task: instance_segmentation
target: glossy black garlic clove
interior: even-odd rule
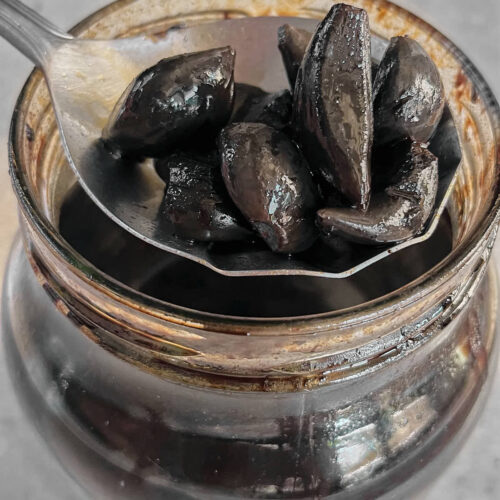
[[[412,144],[400,171],[389,187],[384,192],[374,195],[368,211],[364,213],[348,208],[326,208],[319,211],[317,217],[318,226],[326,236],[336,237],[340,236],[356,243],[376,245],[403,242],[421,233],[434,208],[438,185],[438,159],[420,143]]]
[[[391,41],[378,69],[373,91],[374,99],[374,109],[375,143],[377,147],[409,137],[413,141],[425,143],[429,140],[435,131],[440,121],[445,103],[444,89],[437,67],[422,47],[414,40],[407,37],[394,37]]]
[[[285,24],[278,29],[278,46],[281,53],[289,81],[292,89],[294,88],[298,72],[308,45],[312,37],[310,32]]]
[[[193,162],[214,167],[219,167],[219,156],[216,145],[211,142],[207,144],[200,141],[202,145],[201,147],[195,140],[195,145],[190,148],[177,149],[165,156],[154,159],[154,168],[157,173],[168,186],[170,178],[170,169],[178,166],[180,161]]]
[[[111,149],[139,155],[154,156],[164,154],[180,143],[187,141],[194,134],[215,136],[218,130],[227,123],[232,110],[234,87],[233,76],[235,53],[229,46],[197,53],[187,54],[165,59],[143,72],[130,84],[117,103],[103,132],[103,139]]]
[[[232,115],[231,122],[244,122],[261,123],[266,124],[276,129],[281,130],[287,127],[290,123],[292,114],[293,98],[289,90],[283,90],[276,93],[270,94],[263,91],[262,95],[249,96],[239,108],[234,110]],[[236,86],[235,93],[235,99],[239,99],[238,97],[239,85]]]
[[[342,4],[336,4],[317,29],[305,55],[297,77],[294,96],[294,111],[293,126],[306,158],[311,166],[318,169],[324,178],[346,196],[350,202],[363,209],[368,206],[370,195],[370,163],[373,128],[371,80],[371,40],[367,13],[363,10]]]
[[[285,253],[297,253],[305,250],[313,244],[317,237],[314,221],[314,215],[318,205],[318,196],[317,189],[304,159],[297,146],[282,133],[264,124],[250,123],[237,123],[227,127],[220,133],[219,148],[221,156],[222,174],[229,194],[238,208],[274,252]]]
[[[230,123],[238,121],[234,119],[242,115],[246,114],[256,99],[263,98],[269,94],[259,87],[248,84],[236,82],[234,85],[234,104],[232,114],[230,119]]]
[[[207,242],[220,242],[244,240],[251,239],[253,235],[225,191],[219,168],[181,154],[175,153],[157,163],[157,170],[165,181],[167,185],[161,209],[162,216],[171,224],[176,235],[185,239]]]
[[[298,72],[309,43],[313,36],[310,32],[285,24],[278,29],[278,44],[291,88],[295,88],[296,79]],[[375,77],[378,69],[378,64],[372,60],[371,69],[372,67],[372,81]]]
[[[413,143],[408,137],[406,139],[375,148],[372,157],[372,193],[378,193],[388,187],[397,175],[409,154]]]
[[[462,153],[460,141],[456,125],[448,105],[445,105],[441,121],[429,144],[429,150],[434,154],[439,157],[440,170],[450,171],[456,168],[460,163],[462,159]]]

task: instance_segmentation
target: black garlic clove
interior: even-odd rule
[[[162,160],[161,176],[166,182],[167,186],[161,209],[161,215],[170,223],[175,234],[184,239],[207,242],[225,242],[251,239],[253,235],[246,223],[235,207],[225,191],[219,168],[188,157],[182,154],[174,154]]]
[[[271,94],[263,92],[263,94],[246,99],[245,104],[234,110],[232,115],[231,122],[241,122],[264,123],[276,129],[281,130],[289,126],[291,120],[292,112],[293,98],[289,90],[284,90]],[[235,99],[237,99],[238,88],[236,88]]]
[[[167,155],[154,159],[154,168],[157,173],[168,186],[170,178],[170,169],[178,166],[180,162],[193,162],[192,164],[200,163],[201,164],[214,167],[219,167],[219,155],[215,144],[207,144],[202,148],[195,147],[175,150]]]
[[[318,206],[318,197],[317,188],[307,165],[299,149],[286,135],[264,124],[250,123],[237,123],[227,127],[221,132],[219,140],[222,174],[229,194],[238,208],[274,252],[285,253],[297,253],[305,250],[313,244],[317,237],[317,233],[314,223],[314,215]]]
[[[439,158],[440,167],[444,167],[441,171],[452,171],[459,165],[462,159],[462,151],[459,137],[455,122],[450,109],[448,105],[445,105],[442,117],[436,131],[429,144],[429,150]]]
[[[375,143],[377,147],[409,137],[413,141],[425,143],[431,138],[440,121],[445,103],[444,89],[437,67],[422,47],[413,39],[406,37],[394,37],[391,41],[378,69],[373,91],[374,101],[374,111]]]
[[[282,56],[283,61],[291,88],[294,89],[297,75],[305,53],[313,35],[308,31],[294,27],[286,23],[278,29],[278,46]],[[372,81],[375,79],[378,68],[378,63],[372,60],[371,69],[372,67]]]
[[[278,29],[278,46],[281,53],[289,81],[292,89],[294,88],[298,72],[308,45],[312,37],[310,32],[285,24]]]
[[[367,14],[364,10],[342,4],[335,4],[318,27],[308,48],[299,71],[295,88],[293,126],[298,140],[310,165],[315,168],[351,202],[359,208],[366,209],[370,198],[370,164],[373,130],[371,68],[371,39]]]
[[[157,64],[141,73],[129,86],[118,101],[103,132],[103,139],[111,149],[136,155],[157,156],[164,154],[180,143],[185,142],[195,134],[215,136],[220,129],[227,123],[233,107],[234,87],[233,76],[235,53],[230,47],[225,47],[163,59]]]
[[[367,212],[363,213],[349,208],[326,208],[317,212],[317,223],[321,231],[327,236],[336,237],[340,236],[355,243],[378,245],[403,242],[416,236],[422,232],[434,208],[438,185],[438,159],[421,144],[414,143],[406,159],[392,184],[384,192],[374,195]]]
[[[257,99],[266,97],[269,94],[259,87],[248,84],[236,82],[234,85],[234,104],[232,114],[230,120],[231,123],[237,121],[238,116],[244,116]]]
[[[372,181],[372,193],[376,193],[383,190],[390,185],[399,172],[402,166],[406,161],[410,154],[413,143],[414,142],[407,138],[403,140],[374,148],[372,156],[372,165],[371,169]]]

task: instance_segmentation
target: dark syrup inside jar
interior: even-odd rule
[[[61,209],[59,227],[61,234],[80,254],[102,271],[126,285],[155,298],[177,305],[205,312],[236,316],[257,317],[290,317],[323,313],[358,305],[394,291],[420,276],[442,260],[452,249],[451,230],[448,215],[443,216],[435,233],[427,242],[407,248],[350,277],[342,280],[297,276],[255,277],[230,277],[224,276],[190,260],[167,253],[143,242],[114,223],[101,212],[79,186],[75,185],[68,193]]]

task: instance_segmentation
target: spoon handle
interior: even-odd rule
[[[51,23],[36,12],[17,0],[0,0],[0,35],[15,47],[39,67],[43,67],[47,63],[51,53],[59,46],[66,41],[71,40],[71,36],[62,32]]]

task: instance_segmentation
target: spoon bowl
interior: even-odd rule
[[[81,40],[62,33],[50,23],[16,0],[5,0],[0,5],[0,33],[43,70],[49,87],[65,153],[78,181],[92,199],[111,219],[142,240],[164,250],[195,261],[223,274],[233,276],[304,275],[334,278],[347,277],[400,250],[427,240],[434,232],[452,191],[459,164],[456,155],[444,155],[451,160],[440,163],[440,183],[434,212],[423,234],[404,243],[385,248],[353,246],[341,257],[335,251],[320,242],[304,253],[289,257],[273,253],[261,244],[216,245],[181,240],[166,230],[159,213],[165,186],[149,162],[124,169],[121,160],[114,158],[104,149],[100,140],[102,131],[115,104],[132,79],[161,59],[181,54],[230,45],[236,52],[235,81],[258,85],[267,91],[277,91],[289,86],[277,44],[277,28],[286,23],[313,32],[318,20],[280,17],[244,18],[170,29],[161,37],[139,37],[111,40]],[[372,58],[380,61],[388,42],[372,34]],[[447,148],[448,139],[444,138],[435,145],[435,155]]]

